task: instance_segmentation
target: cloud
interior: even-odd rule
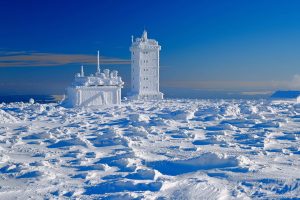
[[[0,50],[0,67],[42,67],[57,66],[61,66],[71,64],[96,64],[96,55],[76,54],[70,54],[48,53],[35,52],[19,51],[6,51]],[[126,59],[114,58],[100,56],[100,64],[130,64],[130,60]]]

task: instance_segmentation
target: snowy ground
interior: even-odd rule
[[[295,199],[300,196],[300,105],[289,103],[276,104],[266,101],[226,100],[165,100],[160,102],[126,102],[121,106],[102,109],[83,108],[79,109],[67,109],[55,104],[30,104],[16,103],[0,105],[0,199],[77,199],[186,199]]]

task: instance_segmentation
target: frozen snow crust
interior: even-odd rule
[[[101,108],[83,108],[67,109],[55,104],[26,104],[22,103],[0,104],[0,199],[123,199],[281,199],[297,199],[300,195],[300,104],[288,103],[276,104],[268,101],[224,100],[165,100],[146,102],[136,101],[132,102],[128,101],[119,106]]]

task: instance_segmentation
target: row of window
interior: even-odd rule
[[[144,77],[143,80],[149,80],[148,77]],[[134,81],[134,76],[133,79]]]
[[[145,54],[148,54],[150,52],[147,51],[145,51],[141,53]],[[134,52],[132,52],[133,54],[134,56]]]
[[[148,89],[148,86],[143,86],[143,89]],[[134,85],[131,87],[134,88]]]
[[[148,63],[148,60],[143,60],[143,63]],[[132,63],[134,63],[134,60],[132,60]]]
[[[149,69],[148,68],[144,68],[143,71],[149,71]],[[132,72],[134,72],[134,68],[133,67]]]

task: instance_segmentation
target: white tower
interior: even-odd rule
[[[156,40],[152,39],[148,39],[145,29],[141,38],[136,38],[134,42],[133,37],[132,38],[132,44],[130,48],[131,54],[131,94],[133,99],[163,99],[163,94],[159,90],[159,52],[161,49],[161,47]]]

